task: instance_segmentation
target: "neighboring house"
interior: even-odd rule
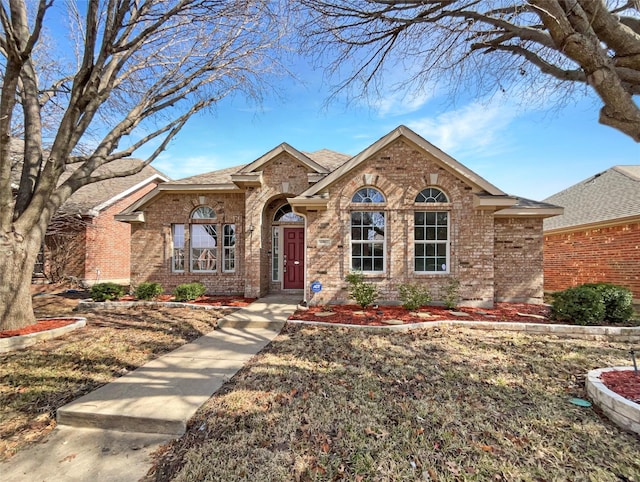
[[[360,271],[379,288],[381,301],[396,301],[399,284],[413,282],[428,286],[435,300],[441,300],[452,280],[460,281],[460,294],[465,305],[490,306],[496,301],[542,302],[542,220],[563,212],[556,206],[509,196],[407,128],[400,126],[354,157],[324,150],[307,154],[283,143],[250,164],[162,184],[115,218],[132,224],[132,282],[156,281],[168,291],[180,283],[201,281],[210,293],[243,294],[249,298],[282,291],[295,291],[311,304],[341,303],[349,299],[344,278],[350,271]]]
[[[640,165],[618,165],[549,197],[544,201],[565,207],[563,215],[544,220],[544,265],[545,291],[555,291],[585,283],[605,281],[625,286],[631,290],[635,299],[640,301]]]
[[[97,282],[111,281],[121,284],[130,284],[130,226],[115,220],[114,216],[152,190],[159,184],[170,179],[152,167],[146,165],[137,175],[109,179],[84,186],[72,195],[61,207],[55,215],[47,231],[44,244],[35,267],[34,277],[51,280],[72,279],[82,286],[89,286]],[[22,141],[13,140],[12,144],[13,158],[17,160],[12,170],[12,187],[17,188],[21,163]],[[113,172],[121,172],[140,160],[134,159],[121,159],[101,168],[98,172],[109,170]],[[73,166],[69,166],[69,171],[62,176],[63,182],[73,170]]]

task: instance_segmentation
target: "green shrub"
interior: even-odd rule
[[[411,284],[401,284],[398,289],[400,299],[403,307],[409,310],[415,310],[427,304],[431,301],[431,296],[428,289],[424,286],[416,284]]]
[[[582,286],[593,288],[599,292],[603,300],[605,308],[604,320],[613,323],[622,323],[630,320],[633,315],[632,292],[626,288],[609,283],[589,283]]]
[[[125,293],[125,287],[111,282],[107,282],[103,283],[99,283],[92,286],[90,290],[90,295],[93,300],[97,302],[102,302],[121,298]]]
[[[176,301],[185,301],[194,300],[206,292],[205,286],[198,282],[188,283],[182,284],[176,287],[174,291],[174,296]]]
[[[600,323],[604,320],[605,314],[605,304],[602,296],[598,290],[592,287],[586,286],[578,286],[553,294],[551,309],[551,315],[554,319],[580,325],[595,325]]]
[[[142,300],[150,300],[154,299],[158,296],[163,292],[162,286],[158,283],[152,282],[142,282],[136,289],[134,294],[137,299]]]
[[[344,278],[349,284],[349,291],[350,297],[354,299],[363,309],[369,305],[374,303],[378,296],[377,287],[373,284],[364,282],[364,277],[362,273],[350,273]]]
[[[452,278],[449,282],[445,288],[444,305],[449,309],[457,308],[456,307],[460,301],[460,293],[459,295],[460,281],[456,278]]]

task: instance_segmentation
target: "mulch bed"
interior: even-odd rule
[[[360,307],[355,305],[342,305],[320,306],[311,307],[307,310],[297,310],[289,319],[360,325],[367,326],[383,326],[388,324],[384,320],[401,320],[404,324],[448,320],[454,320],[506,322],[550,323],[554,322],[549,319],[549,309],[548,305],[516,303],[496,303],[493,309],[462,307],[458,307],[451,310],[444,307],[433,306],[423,307],[413,312],[400,306],[381,306],[364,310]]]
[[[78,320],[74,318],[59,318],[57,319],[53,319],[41,320],[36,323],[19,329],[0,331],[0,338],[8,338],[16,336],[21,336],[50,330],[70,325]]]
[[[612,371],[604,372],[600,375],[600,379],[607,388],[627,399],[636,403],[640,403],[640,373],[637,373],[633,370],[626,370],[622,371]]]

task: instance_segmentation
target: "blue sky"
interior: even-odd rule
[[[251,162],[284,141],[302,151],[313,151],[325,148],[351,155],[356,154],[401,124],[406,125],[505,192],[537,200],[541,200],[616,164],[640,164],[640,145],[624,135],[597,123],[599,105],[592,95],[563,108],[519,105],[518,99],[499,96],[492,99],[459,99],[453,107],[444,91],[439,95],[431,93],[416,97],[397,95],[376,99],[369,104],[336,100],[326,105],[330,87],[321,83],[322,73],[308,69],[299,73],[305,82],[282,81],[280,95],[267,96],[260,106],[245,103],[241,98],[226,99],[212,112],[191,119],[168,148],[153,165],[175,179]]]

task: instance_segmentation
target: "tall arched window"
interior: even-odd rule
[[[449,273],[450,236],[449,217],[449,211],[436,207],[432,210],[415,210],[414,215],[414,270],[418,272],[437,273]],[[415,200],[416,204],[449,203],[447,196],[439,189],[430,187],[423,190],[417,195]]]
[[[366,211],[361,209],[351,212],[351,267],[352,271],[372,272],[377,273],[384,272],[386,264],[385,260],[386,228],[386,213],[380,210],[372,211]],[[352,203],[371,203],[380,204],[386,201],[384,195],[377,189],[370,187],[366,187],[358,190],[352,197]]]

